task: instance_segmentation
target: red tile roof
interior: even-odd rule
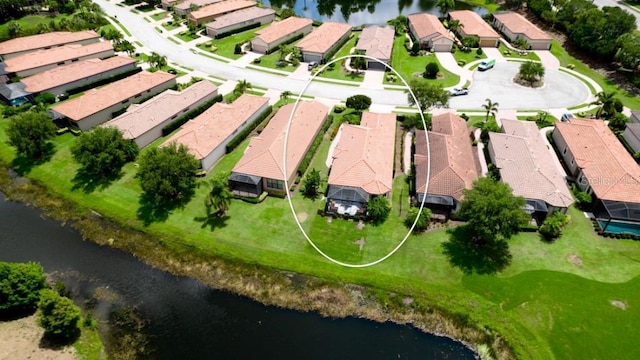
[[[475,35],[481,38],[500,38],[500,35],[486,22],[476,13],[472,11],[468,10],[449,11],[449,15],[452,19],[459,20],[463,25],[462,30],[465,34],[470,35]]]
[[[327,52],[344,36],[351,31],[351,25],[334,22],[326,22],[313,31],[299,42],[296,46],[303,51],[323,54]]]
[[[503,12],[494,14],[494,18],[504,25],[511,32],[515,34],[521,34],[532,40],[552,40],[551,36],[537,27],[520,14],[513,12]]]
[[[413,14],[408,16],[408,21],[412,26],[415,31],[414,35],[418,37],[418,40],[420,40],[433,35],[437,34],[431,38],[436,39],[440,37],[445,37],[450,39],[449,32],[440,21],[437,16],[427,13],[421,13],[419,14]]]
[[[86,30],[88,31],[70,32],[53,32],[16,38],[0,43],[0,55],[5,55],[19,52],[32,51],[47,47],[54,47],[66,44],[74,43],[94,38],[98,40],[99,36],[95,31]]]

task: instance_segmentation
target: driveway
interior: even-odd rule
[[[535,50],[534,53],[540,58],[541,62],[546,68],[551,69],[557,69],[560,67],[560,63],[558,59],[548,50]]]

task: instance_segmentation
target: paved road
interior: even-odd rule
[[[640,29],[640,11],[636,10],[633,8],[624,4],[623,2],[615,0],[594,0],[593,3],[599,7],[601,8],[605,6],[612,6],[610,7],[618,6],[627,11],[636,17],[636,23],[639,29]]]

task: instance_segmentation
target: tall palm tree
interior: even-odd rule
[[[461,20],[456,19],[452,19],[448,21],[448,29],[455,34],[457,34],[458,30],[459,30],[464,27],[464,24],[459,21]]]
[[[487,102],[481,106],[486,110],[485,124],[487,122],[488,122],[490,115],[494,117],[494,119],[498,110],[499,103],[495,102],[495,103],[491,101],[488,97],[485,101]]]
[[[290,91],[286,90],[280,94],[280,98],[286,105],[288,102],[289,97],[293,94]]]
[[[167,65],[167,60],[166,56],[161,55],[155,52],[153,52],[148,56],[148,60],[147,61],[151,67],[158,69],[159,69]]]
[[[610,117],[616,114],[621,106],[620,100],[615,97],[616,93],[615,91],[609,92],[605,92],[603,91],[596,94],[597,100],[589,104],[598,105],[599,107],[596,113],[596,117],[600,118],[601,116]]]
[[[240,80],[235,87],[233,93],[234,93],[239,96],[240,95],[246,92],[247,90],[252,88],[252,84],[250,83],[246,80]]]
[[[211,188],[205,199],[205,204],[207,216],[211,216],[212,212],[212,209],[216,209],[216,216],[223,216],[229,207],[233,195],[228,184],[228,173],[220,173],[207,183]]]

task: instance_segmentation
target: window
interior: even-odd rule
[[[121,104],[125,104],[130,100],[127,99],[125,101],[124,99],[121,103]]]
[[[77,58],[73,59],[72,58],[71,62],[76,62],[80,60]]]
[[[566,145],[565,147],[562,153],[563,153],[564,156],[567,152],[568,148]]]
[[[135,95],[135,98],[138,98],[142,96],[142,94],[139,94]]]
[[[574,159],[572,158],[571,162],[571,166],[575,165],[574,164]]]
[[[284,187],[283,181],[282,180],[268,179],[266,180],[267,184],[268,189],[269,188],[282,190]]]
[[[64,62],[58,62],[57,65],[63,65],[66,63]]]
[[[173,115],[171,118],[172,120],[177,118],[177,115]]]

